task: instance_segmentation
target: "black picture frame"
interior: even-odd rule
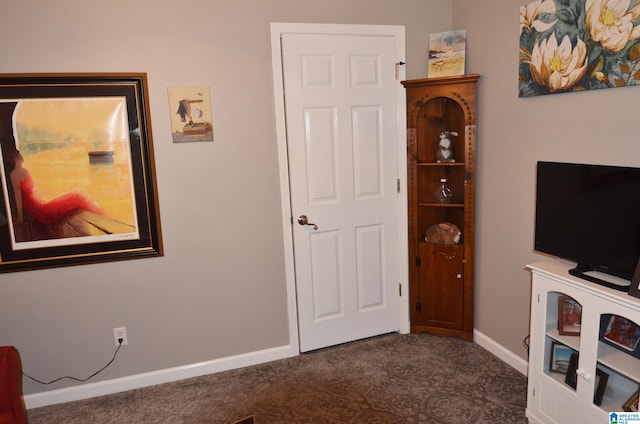
[[[637,298],[640,298],[640,259],[637,264],[629,287],[628,294]]]
[[[594,404],[600,406],[602,403],[609,376],[609,374],[597,367],[596,374],[594,396],[593,400]]]
[[[574,389],[578,388],[577,387],[577,369],[579,356],[577,352],[574,352],[571,356],[569,362],[568,367],[566,371],[565,378],[565,383]]]
[[[2,195],[0,199],[0,273],[119,260],[163,256],[163,251],[154,159],[146,73],[44,73],[40,74],[0,74],[0,170]],[[53,178],[37,178],[37,172],[47,176],[54,172],[59,185],[69,184],[68,189],[76,197],[87,197],[81,202],[70,202],[68,197],[61,195],[54,200],[64,198],[65,208],[55,215],[52,208],[42,207],[41,214],[29,215],[27,195],[41,201],[36,192]],[[119,201],[124,205],[107,211],[97,206],[95,210],[88,206],[100,204],[103,199],[76,194],[75,180],[70,179],[78,172],[84,172],[81,177],[91,189],[108,192],[110,177],[120,187],[129,187],[122,193],[112,193],[103,197],[113,206]],[[35,185],[35,192],[25,192],[21,181],[11,173],[23,163]],[[89,132],[85,130],[111,112],[115,122],[107,130],[98,124]],[[18,121],[17,113],[21,116],[38,116],[28,124]],[[117,216],[121,209],[126,212],[126,220]],[[20,199],[16,198],[16,187],[21,192]],[[47,199],[40,203],[55,203]]]

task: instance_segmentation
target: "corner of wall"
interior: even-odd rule
[[[524,375],[527,376],[528,366],[528,362],[521,358],[481,332],[477,330],[474,330],[474,342],[476,343]]]

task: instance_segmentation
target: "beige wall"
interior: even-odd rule
[[[270,43],[269,22],[304,22],[406,25],[408,78],[425,77],[429,33],[451,28],[451,2],[442,0],[238,0],[128,1],[90,2],[78,0],[3,2],[0,18],[0,72],[88,72],[147,71],[165,252],[165,257],[15,273],[0,274],[0,345],[16,345],[20,350],[25,371],[44,381],[67,375],[86,377],[110,359],[114,347],[112,327],[127,326],[129,345],[121,351],[116,364],[91,381],[106,380],[281,346],[289,344]],[[216,142],[212,143],[172,144],[167,87],[210,85]],[[45,387],[26,381],[24,391],[30,394],[76,384],[64,382]],[[495,72],[484,67],[479,51],[473,65],[481,72]],[[522,258],[509,264],[521,271]],[[488,329],[494,319],[479,317]],[[498,244],[490,248],[509,251],[509,246]],[[523,293],[527,281],[514,282]],[[488,243],[488,231],[482,231],[484,245]],[[493,254],[480,257],[494,263]],[[484,306],[490,306],[490,299],[483,297]],[[523,272],[512,272],[524,281]],[[491,265],[479,268],[486,274]],[[481,150],[481,159],[491,158]]]
[[[519,6],[528,2],[521,0],[453,0],[453,28],[467,28],[467,71],[482,74],[479,92],[478,135],[478,154],[476,306],[475,328],[523,358],[527,356],[521,342],[528,333],[530,278],[524,267],[527,263],[548,259],[533,252],[535,162],[542,160],[640,166],[640,145],[637,126],[639,87],[630,87],[520,99],[518,92]],[[625,231],[612,223],[614,231]]]

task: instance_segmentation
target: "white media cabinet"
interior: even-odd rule
[[[616,315],[640,325],[640,300],[623,292],[612,289],[569,275],[570,265],[560,262],[542,262],[526,266],[532,274],[530,341],[526,416],[531,423],[588,424],[608,423],[608,413],[624,411],[622,405],[638,390],[640,383],[640,360],[624,349],[614,347],[600,339],[604,330],[600,326],[608,326],[610,316]],[[559,311],[558,302],[561,296],[568,296],[582,306],[580,335],[560,335],[558,328]],[[565,382],[565,374],[559,373],[565,365],[562,361],[554,362],[555,373],[552,369],[552,354],[559,351],[558,346],[566,351],[565,346],[579,353],[576,371],[576,389]],[[594,404],[594,396],[601,374],[597,375],[596,369],[608,375],[604,396],[600,405]]]

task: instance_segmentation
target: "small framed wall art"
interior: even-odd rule
[[[205,86],[198,87],[172,87],[168,88],[168,93],[170,109],[172,114],[171,118],[172,138],[174,143],[178,143],[204,141],[214,141],[213,128],[213,123],[209,87]]]

